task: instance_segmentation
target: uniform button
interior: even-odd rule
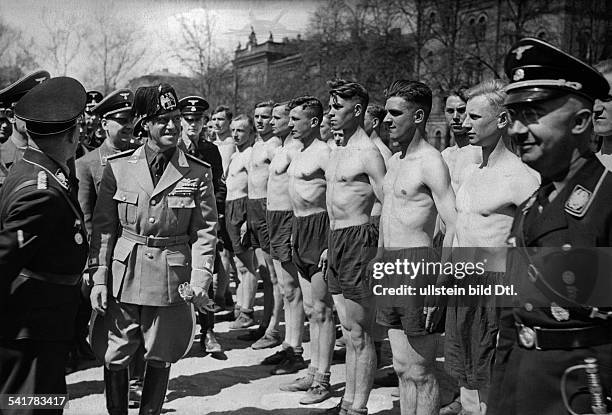
[[[149,219],[149,223],[154,223],[155,222],[155,218],[154,217],[150,217]]]
[[[573,285],[575,282],[575,274],[571,271],[567,270],[562,273],[562,279],[565,284],[569,285]]]
[[[572,245],[568,243],[567,243],[563,245],[562,244],[562,249],[563,251],[567,251],[571,249],[572,247]]]
[[[157,201],[153,199],[153,200],[150,201],[150,203],[153,207],[154,206],[157,204]]]
[[[524,304],[524,308],[528,311],[531,312],[533,309],[533,305],[530,303],[528,302]]]
[[[151,253],[146,253],[146,257],[150,259],[153,259],[153,254]]]
[[[183,204],[182,202],[180,205],[181,208],[184,208],[185,206],[184,202]]]
[[[127,199],[126,195],[125,197],[124,195],[122,198],[123,201],[126,201]]]

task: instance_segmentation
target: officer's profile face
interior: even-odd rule
[[[266,136],[272,132],[272,127],[270,123],[272,118],[272,107],[261,107],[255,109],[253,116],[257,132],[262,136]]]
[[[289,112],[287,111],[285,106],[278,106],[272,109],[272,117],[270,123],[272,130],[273,134],[277,136],[283,136],[287,135],[290,129],[288,125],[289,121]]]
[[[593,122],[595,134],[606,137],[608,136],[612,136],[612,90],[605,99],[596,99],[593,108]],[[604,75],[608,82],[612,86],[612,73],[605,73]]]
[[[505,111],[498,111],[485,95],[480,95],[472,98],[467,102],[466,109],[467,114],[464,119],[462,126],[466,132],[471,145],[486,147],[496,144],[501,135],[500,126],[500,118]]]
[[[232,137],[235,141],[236,145],[240,147],[245,145],[249,145],[254,137],[254,132],[252,127],[247,120],[239,120],[237,121],[232,121],[230,127]]]
[[[566,172],[571,163],[573,152],[576,146],[572,131],[577,109],[576,103],[568,96],[544,101],[537,101],[529,103],[520,103],[509,105],[508,110],[510,121],[509,134],[513,136],[523,161],[531,167],[538,171],[546,178],[554,178]]]
[[[122,148],[122,143],[128,143],[132,139],[133,125],[133,121],[131,117],[126,115],[126,117],[102,119],[101,124],[102,128],[105,130],[107,137],[109,137],[113,144],[119,148]]]
[[[0,144],[5,142],[10,138],[13,129],[11,124],[8,118],[2,117],[0,119]]]
[[[226,114],[225,111],[221,111],[213,114],[211,121],[212,121],[213,130],[216,134],[220,135],[224,135],[229,131],[230,127],[230,123]]]
[[[367,135],[371,135],[375,127],[375,120],[376,120],[367,110],[364,116],[364,129]]]
[[[204,127],[204,116],[199,116],[188,115],[182,117],[181,123],[183,132],[188,138],[193,139],[197,139],[201,132]]]
[[[466,132],[462,124],[466,117],[466,102],[461,98],[455,95],[451,95],[446,99],[444,112],[447,123],[453,132],[455,134],[464,135]]]
[[[176,146],[181,132],[181,117],[178,109],[171,112],[156,116],[147,121],[145,125],[145,130],[148,131],[149,137],[162,151],[170,148]]]
[[[348,128],[359,122],[358,119],[361,116],[364,109],[357,99],[358,98],[346,99],[336,95],[331,95],[329,101],[329,109],[328,114],[332,130],[340,130]]]

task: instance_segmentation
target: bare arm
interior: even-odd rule
[[[448,168],[441,156],[436,155],[427,159],[423,164],[423,169],[424,173],[423,180],[424,184],[431,190],[433,199],[441,219],[444,223],[446,227],[446,231],[443,243],[443,248],[448,248],[452,246],[452,242],[455,232],[456,215],[455,200],[455,195],[452,187]]]
[[[383,197],[383,191],[382,189],[384,177],[386,173],[386,166],[383,157],[377,148],[365,150],[362,156],[362,160],[365,172],[370,180],[376,198],[382,203]]]

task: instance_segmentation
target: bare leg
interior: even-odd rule
[[[250,248],[247,252],[236,255],[236,261],[237,273],[240,279],[241,297],[238,297],[238,301],[241,305],[243,309],[253,310],[255,300],[255,296],[257,288],[257,278],[255,275],[253,264],[253,252]]]
[[[317,357],[317,367],[320,373],[325,373],[330,371],[333,354],[335,339],[335,325],[333,315],[332,299],[327,288],[327,282],[325,281],[322,273],[317,273],[312,278],[311,283],[311,287],[313,303],[314,319],[318,327],[317,337],[311,338],[311,345],[318,344]]]
[[[438,382],[434,374],[435,353],[439,336],[435,334],[407,337],[403,330],[397,329],[389,329],[388,333],[393,355],[393,364],[399,380],[401,415],[431,415],[439,413],[439,389]]]
[[[274,266],[278,276],[279,286],[283,295],[283,299],[285,314],[285,321],[286,325],[285,332],[285,343],[294,348],[302,345],[302,337],[305,314],[303,304],[302,293],[298,279],[298,270],[292,262],[281,263],[280,261],[274,260]]]
[[[376,367],[376,357],[373,340],[371,333],[374,317],[373,298],[364,299],[360,303],[345,298],[341,295],[334,295],[333,299],[336,304],[344,332],[347,337],[346,374],[346,387],[344,399],[353,403],[353,409],[361,409],[366,407],[373,382],[373,378]],[[337,307],[340,302],[343,306]]]
[[[215,303],[222,305],[226,305],[225,302],[225,295],[228,289],[229,289],[231,265],[229,257],[229,252],[227,249],[223,249],[219,254],[221,262],[218,272],[216,289],[215,290]]]
[[[264,312],[262,325],[267,327],[266,333],[270,334],[278,330],[283,304],[283,300],[271,257],[260,248],[255,248],[255,254],[257,259],[259,274],[263,282],[264,300]]]

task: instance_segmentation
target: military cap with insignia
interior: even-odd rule
[[[87,114],[91,114],[92,110],[96,105],[102,101],[104,97],[103,94],[98,91],[93,90],[87,92],[87,102],[85,111]]]
[[[115,91],[114,91],[108,95],[101,101],[91,109],[91,113],[102,118],[129,118],[132,110],[133,94],[129,89],[120,89]]]
[[[4,117],[11,118],[13,115],[13,109],[16,103],[29,91],[36,86],[50,78],[49,72],[42,70],[38,70],[23,77],[0,91],[0,117]]]
[[[609,89],[608,83],[602,74],[587,64],[556,47],[542,40],[533,38],[523,38],[513,45],[505,60],[505,71],[511,83],[506,87],[507,97],[505,101],[506,105],[524,102],[529,102],[553,99],[570,93],[582,96],[592,101],[597,98],[603,98],[607,96]]]
[[[139,87],[135,92],[132,111],[135,118],[147,118],[160,115],[178,110],[178,99],[175,91],[173,87],[165,82],[156,86]]]
[[[205,111],[210,107],[207,101],[201,97],[197,96],[189,96],[183,98],[179,101],[179,105],[181,112],[181,116],[199,116],[203,115]]]
[[[38,136],[53,135],[61,133],[76,125],[77,120],[84,111],[86,103],[86,91],[80,82],[70,77],[56,77],[37,85],[21,98],[15,107],[15,116],[25,121],[27,131]]]

